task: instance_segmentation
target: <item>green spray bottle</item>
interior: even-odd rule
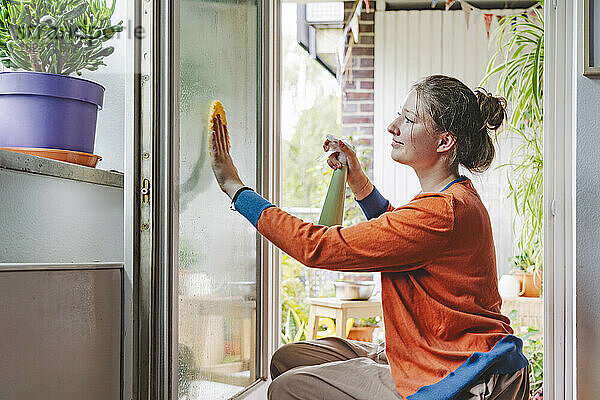
[[[346,182],[348,169],[346,155],[339,147],[339,143],[340,139],[332,135],[327,135],[327,139],[330,141],[329,145],[330,153],[339,152],[338,159],[342,165],[342,167],[333,171],[332,177],[328,189],[323,206],[319,220],[319,224],[327,226],[342,225],[343,220]]]

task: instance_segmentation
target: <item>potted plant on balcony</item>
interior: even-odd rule
[[[542,271],[535,258],[540,254],[531,254],[526,250],[512,259],[514,267],[513,271],[520,283],[520,287],[519,296],[526,297],[540,297],[542,286]],[[533,251],[541,252],[541,246],[536,246]]]
[[[543,101],[544,31],[543,11],[540,7],[520,14],[502,17],[494,36],[498,46],[496,53],[489,62],[488,72],[482,81],[483,86],[493,76],[498,76],[498,92],[507,99],[512,109],[507,130],[515,135],[518,145],[512,152],[510,162],[499,167],[509,167],[507,182],[516,213],[515,228],[518,221],[520,234],[516,239],[517,255],[511,259],[518,270],[517,276],[523,280],[522,292],[526,289],[529,296],[538,296],[542,285],[543,255]],[[530,283],[533,289],[538,288],[538,292],[529,290]]]
[[[0,72],[0,136],[0,147],[38,148],[59,149],[88,153],[93,153],[96,127],[97,113],[103,104],[104,87],[94,82],[68,75],[74,74],[81,75],[82,70],[96,71],[101,65],[106,65],[103,60],[114,52],[114,47],[105,47],[105,42],[123,30],[122,21],[115,25],[111,23],[115,2],[108,8],[105,0],[0,0],[0,63],[14,71]]]
[[[352,325],[348,329],[347,338],[353,340],[368,342],[373,342],[373,333],[375,329],[379,326],[379,322],[381,321],[381,317],[371,317],[369,318],[362,318],[354,320],[352,318]]]

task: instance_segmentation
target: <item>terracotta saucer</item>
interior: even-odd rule
[[[72,163],[89,167],[95,168],[98,161],[103,158],[99,156],[82,152],[59,149],[35,148],[7,147],[2,147],[1,149],[41,157]]]

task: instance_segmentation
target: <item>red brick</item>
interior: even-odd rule
[[[374,56],[374,47],[370,46],[368,47],[357,47],[353,48],[352,53],[353,55],[357,55]]]
[[[359,44],[374,44],[374,36],[363,35],[359,35]]]
[[[360,138],[356,143],[357,146],[372,146],[372,139]]]
[[[360,84],[360,89],[373,89],[374,87],[374,82],[372,81],[361,81]]]
[[[359,32],[374,32],[374,25],[372,24],[359,24]]]
[[[365,9],[361,12],[360,21],[374,21],[374,12],[372,11],[369,13],[367,13]]]
[[[372,116],[347,116],[343,117],[343,124],[367,124],[372,123]]]
[[[357,70],[353,70],[352,73],[353,78],[357,79],[360,78],[371,78],[371,80],[374,76],[374,70],[372,69],[367,70],[363,69],[359,69]]]
[[[364,57],[360,59],[360,67],[374,67],[374,58],[368,57]]]
[[[356,82],[354,81],[350,82],[346,81],[344,84],[344,89],[355,89],[356,87]]]
[[[371,92],[347,92],[345,95],[347,100],[349,101],[368,100],[373,100],[373,93]]]
[[[372,103],[368,103],[364,104],[360,104],[360,112],[374,112],[374,104]]]

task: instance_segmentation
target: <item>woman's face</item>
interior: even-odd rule
[[[406,98],[403,107],[398,113],[398,117],[388,126],[387,130],[392,134],[391,151],[391,158],[397,162],[418,168],[427,168],[433,166],[439,159],[441,155],[440,151],[440,143],[444,141],[445,136],[438,133],[429,133],[425,125],[424,117],[428,118],[430,117],[421,115],[417,116],[416,99],[416,91],[411,89]],[[433,121],[427,120],[427,127],[433,127]],[[444,151],[444,146],[441,150]]]

